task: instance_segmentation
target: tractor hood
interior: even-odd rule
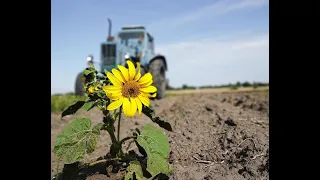
[[[118,48],[116,42],[105,42],[101,44],[101,64],[101,72],[102,72],[106,71],[104,70],[111,71],[113,67],[114,69],[118,63],[117,60],[119,59],[117,58],[119,55],[117,49]]]
[[[135,48],[129,47],[122,44],[121,43],[119,44],[115,42],[105,42],[101,44],[101,72],[104,72],[105,70],[110,71],[118,65],[125,65],[127,56],[128,57],[135,57],[136,55],[136,53]]]

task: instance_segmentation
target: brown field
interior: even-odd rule
[[[234,92],[252,92],[253,90],[253,88],[251,87],[244,87],[233,90],[229,88],[210,88],[206,89],[190,90],[168,90],[165,92],[169,95],[174,94],[172,95],[187,94],[200,94],[213,93],[217,93]],[[261,87],[254,89],[259,91],[262,90],[267,90],[270,88],[267,86],[265,87]]]
[[[169,176],[171,180],[212,180],[269,179],[269,93],[268,88],[258,88],[254,92],[252,88],[239,88],[238,90],[222,89],[210,89],[178,91],[168,91],[169,96],[164,99],[152,101],[152,105],[155,109],[156,115],[161,117],[171,123],[174,132],[169,132],[164,130],[168,137],[171,149],[170,163],[172,163],[174,168],[173,174]],[[102,115],[96,108],[88,112],[79,111],[75,115],[66,117],[60,120],[60,113],[52,113],[51,118],[51,137],[52,151],[56,137],[67,124],[77,117],[87,117],[91,118],[94,124],[102,121]],[[140,119],[136,119],[123,118],[121,128],[121,138],[130,135],[135,128],[141,129],[146,123],[152,123],[144,114]],[[110,141],[108,133],[102,132],[101,138],[95,151],[91,154],[86,156],[85,162],[91,162],[104,155],[109,151]],[[119,179],[118,176],[109,177],[102,174],[88,175],[87,179]],[[52,152],[52,177],[56,172],[57,162]],[[60,163],[60,172],[63,166],[62,163]]]

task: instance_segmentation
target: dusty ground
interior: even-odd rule
[[[203,180],[214,179],[218,180],[235,179],[269,179],[269,96],[268,91],[252,92],[234,92],[226,93],[212,93],[172,96],[162,100],[157,100],[153,102],[157,116],[162,117],[170,122],[173,127],[174,132],[165,131],[168,136],[172,152],[170,160],[174,167],[174,172],[169,179],[182,180]],[[57,134],[69,123],[76,117],[90,117],[94,123],[101,122],[102,115],[96,108],[87,113],[79,112],[72,116],[68,116],[61,120],[58,114],[52,114],[51,124],[52,150]],[[132,119],[124,118],[121,127],[121,138],[131,134],[132,130],[138,127],[141,129],[144,124],[151,122],[147,117],[143,116],[139,119]],[[85,161],[89,162],[95,160],[99,157],[104,155],[108,152],[110,140],[107,133],[103,132],[97,149],[90,155],[86,157]],[[96,175],[86,178],[91,180],[104,179],[111,179],[104,175]],[[57,163],[52,152],[52,175],[55,174]]]
[[[199,89],[181,90],[167,90],[166,93],[170,95],[173,94],[179,95],[180,94],[206,94],[217,93],[234,92],[246,92],[251,91],[254,89],[251,87],[241,87],[236,90],[233,90],[229,88],[211,88]],[[260,87],[256,89],[258,90],[267,90],[270,88],[267,86],[263,87]]]

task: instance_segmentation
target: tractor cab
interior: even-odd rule
[[[125,66],[126,59],[130,59],[134,62],[140,62],[142,66],[147,64],[149,59],[154,55],[153,43],[153,39],[151,35],[147,32],[143,26],[126,26],[121,29],[117,34],[116,38],[107,38],[111,40],[101,44],[101,70],[110,70],[120,64]]]

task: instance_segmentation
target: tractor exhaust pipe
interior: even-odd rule
[[[112,23],[110,18],[107,18],[109,25],[108,32],[108,36],[107,41],[113,41],[114,37],[112,35],[111,37]]]
[[[108,32],[108,37],[111,37],[112,23],[110,18],[108,18],[109,27]]]

